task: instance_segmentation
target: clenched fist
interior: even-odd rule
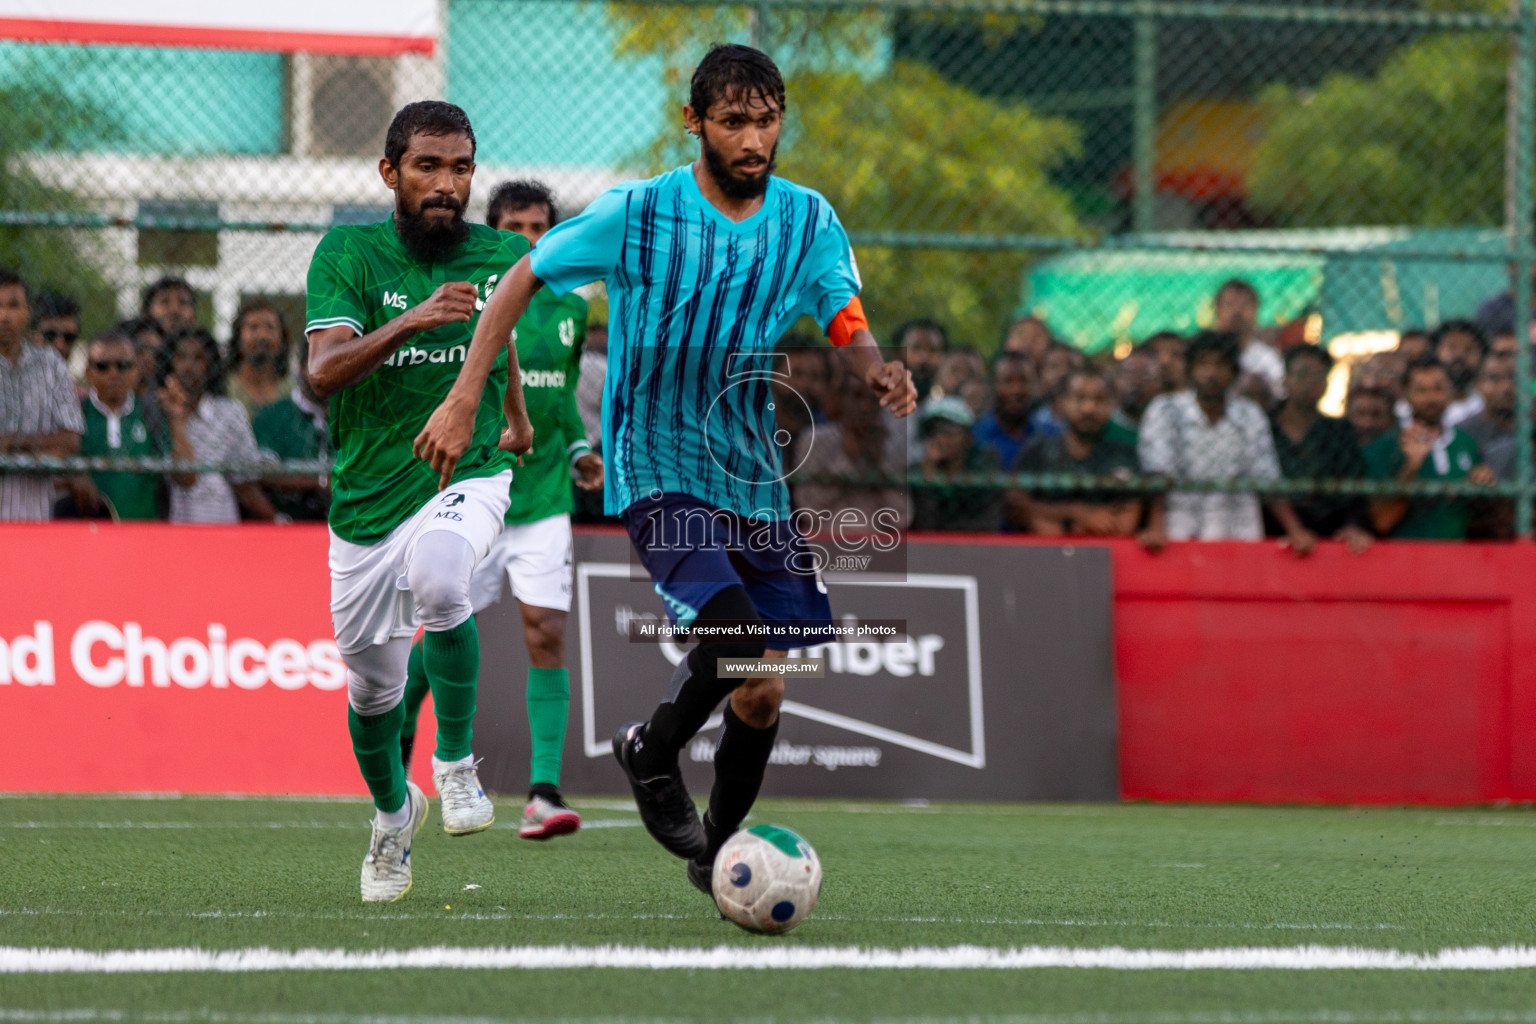
[[[437,288],[429,299],[413,308],[407,315],[412,317],[413,325],[422,331],[428,331],[448,324],[468,322],[474,314],[478,296],[478,287],[468,282],[447,282]]]

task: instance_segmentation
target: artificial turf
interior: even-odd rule
[[[451,839],[439,832],[436,811],[414,847],[415,888],[396,905],[363,905],[356,886],[370,812],[362,802],[202,799],[0,798],[0,946],[96,949],[201,948],[351,949],[549,945],[671,947],[1021,947],[1200,949],[1311,944],[1433,951],[1448,947],[1536,945],[1536,814],[1525,810],[1283,809],[1130,805],[905,805],[765,800],[754,819],[791,825],[818,847],[827,879],[816,915],[787,937],[755,937],[722,922],[621,801],[575,801],[590,826],[575,836],[539,845],[515,838],[516,801],[499,801],[502,825],[480,836]],[[976,970],[561,970],[279,972],[259,974],[0,974],[0,1022],[104,1019],[281,1021],[364,1017],[704,1018],[739,1017],[895,1018],[1005,1016],[1042,1024],[1218,1022],[1536,1021],[1536,972]]]

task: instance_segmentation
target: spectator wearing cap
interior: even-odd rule
[[[78,452],[84,427],[79,404],[65,364],[53,347],[25,343],[31,316],[28,290],[15,271],[0,267],[0,455],[69,456]],[[0,521],[45,521],[51,519],[54,502],[54,487],[50,476],[0,471]]]
[[[1239,338],[1240,370],[1237,386],[1241,394],[1254,400],[1263,408],[1268,408],[1282,396],[1284,368],[1279,352],[1260,336],[1258,321],[1260,298],[1256,288],[1246,280],[1234,277],[1219,287],[1214,298],[1214,330],[1235,334]]]
[[[1335,480],[1364,478],[1367,470],[1353,429],[1347,421],[1322,414],[1318,407],[1324,395],[1334,361],[1327,349],[1302,343],[1286,351],[1284,387],[1287,398],[1271,416],[1272,434],[1282,475],[1289,479]],[[1357,496],[1318,494],[1297,495],[1290,500],[1298,518],[1311,533],[1343,541],[1352,553],[1363,553],[1372,543],[1365,500]],[[1280,533],[1276,523],[1269,532]]]
[[[992,360],[992,408],[975,421],[973,434],[977,443],[992,455],[999,467],[1011,465],[1031,433],[1030,416],[1034,400],[1035,378],[1033,363],[1023,353],[1004,351]]]
[[[1493,484],[1497,477],[1483,461],[1475,442],[1466,434],[1444,422],[1454,391],[1446,366],[1428,356],[1408,368],[1406,396],[1413,416],[1410,424],[1382,435],[1366,448],[1364,454],[1371,478],[1406,483],[1420,480],[1445,482],[1466,481],[1478,484]],[[1470,511],[1468,499],[1439,497],[1377,497],[1369,503],[1376,533],[1394,538],[1454,540],[1466,538]]]
[[[175,457],[190,460],[194,454],[183,428],[169,440],[152,429],[143,414],[135,392],[138,364],[131,339],[117,331],[110,331],[93,339],[87,349],[86,378],[90,390],[81,405],[85,428],[80,454],[87,456],[120,457],[154,457],[166,455],[167,439]],[[158,474],[115,470],[76,475],[70,481],[69,513],[83,518],[109,517],[124,520],[152,520],[161,518],[162,479]]]
[[[1085,367],[1072,370],[1066,381],[1060,406],[1066,430],[1060,434],[1037,434],[1026,443],[1012,468],[1019,473],[1071,473],[1099,477],[1129,477],[1140,472],[1135,446],[1109,436],[1108,427],[1115,404],[1110,382],[1096,369]],[[1016,489],[1007,493],[1006,508],[1010,523],[1041,535],[1129,536],[1134,533],[1142,514],[1142,502],[1134,493],[1109,491],[1039,491],[1031,493]]]
[[[233,324],[229,349],[230,396],[240,403],[249,417],[254,418],[260,409],[285,399],[291,393],[290,364],[291,341],[287,325],[280,311],[272,303],[257,299],[242,307]]]
[[[168,337],[162,363],[161,408],[173,431],[185,428],[197,461],[212,463],[255,463],[259,456],[250,423],[241,405],[225,395],[224,375],[216,342],[207,331],[197,327]],[[278,515],[258,483],[238,475],[215,472],[173,474],[170,501],[170,520],[185,523],[237,523],[242,505],[252,518],[271,521]]]
[[[1280,471],[1267,416],[1253,401],[1230,393],[1239,373],[1239,339],[1230,332],[1202,331],[1188,341],[1187,368],[1191,389],[1154,399],[1143,418],[1137,446],[1143,471],[1181,480],[1222,481],[1240,478],[1261,481],[1279,480]],[[1196,492],[1173,491],[1164,502],[1154,502],[1148,528],[1142,533],[1142,544],[1155,551],[1168,540],[1258,540],[1264,536],[1259,498],[1250,493]],[[1303,526],[1286,498],[1268,501],[1294,554],[1305,555],[1315,546],[1316,537]]]
[[[197,328],[196,295],[189,283],[183,277],[167,276],[154,281],[144,292],[140,316],[155,323],[163,337]]]
[[[315,394],[309,382],[307,339],[300,339],[296,383],[287,397],[263,406],[255,416],[252,427],[256,445],[263,456],[277,461],[314,460],[331,453],[327,423],[328,405]],[[292,520],[323,520],[327,518],[330,502],[328,474],[308,473],[268,478],[265,485],[274,507]]]
[[[1162,391],[1162,376],[1155,357],[1145,346],[1131,350],[1116,366],[1113,380],[1116,403],[1106,429],[1106,436],[1135,446],[1141,420],[1151,402]]]
[[[1001,523],[1002,493],[997,488],[952,482],[956,475],[995,471],[999,467],[994,455],[976,443],[972,433],[974,416],[964,401],[956,397],[947,396],[925,403],[921,413],[920,436],[922,447],[919,479],[913,482],[912,525],[914,529],[937,530],[996,531]]]
[[[1448,375],[1452,388],[1452,399],[1444,414],[1444,425],[1455,427],[1480,412],[1483,406],[1483,399],[1473,386],[1487,349],[1487,338],[1474,322],[1463,320],[1453,320],[1440,324],[1431,337],[1433,355]]]

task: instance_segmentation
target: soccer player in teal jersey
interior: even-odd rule
[[[413,457],[413,441],[465,366],[476,319],[507,266],[529,251],[525,238],[464,221],[474,169],[475,139],[469,120],[456,105],[431,101],[410,104],[397,113],[387,132],[380,176],[395,195],[395,213],[379,225],[335,227],[321,240],[309,269],[307,295],[308,370],[315,394],[329,402],[329,425],[335,460],[330,525],[331,610],[337,643],[347,668],[350,731],[358,766],[378,808],[360,882],[365,901],[396,901],[411,888],[411,841],[426,817],[427,799],[403,774],[400,737],[410,638],[424,626],[423,661],[437,710],[438,732],[433,764],[445,831],[457,836],[484,830],[494,821],[494,808],[480,786],[470,748],[480,651],[469,594],[472,574],[501,531],[512,479],[513,455],[529,450],[532,435],[516,374],[516,353],[503,344],[478,379],[487,382],[468,411],[463,458],[442,474]]]
[[[623,726],[612,743],[648,831],[669,851],[688,860],[688,879],[708,893],[713,856],[749,813],[774,745],[784,677],[759,663],[754,678],[723,678],[721,659],[783,657],[788,648],[825,643],[831,615],[816,559],[790,517],[784,465],[776,442],[767,364],[777,339],[804,314],[816,317],[848,365],[898,417],[909,414],[917,401],[910,375],[900,363],[883,361],[858,302],[859,281],[847,235],[824,197],[771,174],[786,103],[782,77],[770,57],[747,46],[712,47],[693,75],[684,124],[700,141],[699,160],[653,179],[619,185],[549,232],[511,271],[484,311],[463,373],[418,440],[417,450],[448,473],[469,445],[471,412],[507,333],[542,286],[561,295],[594,279],[606,280],[610,301],[608,370],[604,401],[605,505],[619,514],[671,617],[681,627],[731,624],[733,631],[704,635],[678,667],[668,693],[649,721]],[[701,821],[681,779],[677,755],[723,700],[726,704],[708,810]]]
[[[519,604],[530,665],[525,694],[531,735],[530,793],[519,827],[519,836],[538,841],[578,831],[581,817],[565,803],[558,789],[570,696],[563,641],[572,592],[571,472],[578,474],[577,485],[589,491],[602,487],[603,463],[588,442],[574,401],[588,313],[586,301],[574,292],[559,296],[546,289],[536,294],[513,333],[528,414],[535,431],[535,448],[524,456],[512,490],[503,531],[476,570],[470,588],[475,614],[500,600],[505,579]],[[496,187],[488,204],[487,224],[524,236],[534,246],[558,219],[552,191],[537,181],[512,181]],[[421,644],[412,648],[405,698],[406,712],[402,758],[408,770],[419,711],[429,689]]]

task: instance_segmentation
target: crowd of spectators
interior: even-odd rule
[[[183,278],[165,277],[146,288],[138,317],[122,321],[81,343],[81,309],[74,297],[52,292],[33,295],[16,272],[0,267],[0,454],[175,459],[195,463],[250,467],[269,461],[322,458],[329,450],[325,403],[316,400],[305,379],[305,345],[293,346],[282,311],[268,301],[251,301],[238,312],[228,343],[221,345],[199,320],[196,293]],[[328,481],[323,473],[260,478],[232,472],[180,472],[165,474],[114,469],[57,477],[33,473],[0,472],[0,520],[92,519],[165,520],[182,523],[324,520],[329,504]]]
[[[999,352],[985,362],[971,347],[952,343],[941,325],[927,319],[908,323],[891,340],[914,374],[920,397],[918,413],[904,426],[860,398],[859,382],[837,378],[838,361],[806,339],[787,339],[789,349],[819,354],[812,393],[826,396],[810,417],[780,417],[779,427],[794,436],[791,483],[796,507],[812,510],[899,508],[903,525],[913,529],[1024,532],[1047,536],[1134,536],[1154,550],[1171,540],[1255,540],[1271,536],[1303,555],[1321,538],[1336,539],[1360,553],[1378,538],[1499,539],[1512,536],[1512,501],[1494,497],[1370,497],[1323,491],[1285,496],[1219,489],[1223,481],[1350,480],[1467,482],[1478,486],[1513,480],[1515,469],[1515,336],[1509,329],[1489,336],[1479,323],[1454,319],[1427,331],[1404,331],[1398,346],[1352,366],[1342,418],[1320,410],[1336,365],[1327,349],[1259,326],[1260,296],[1250,282],[1234,279],[1212,296],[1213,324],[1191,335],[1159,331],[1118,356],[1092,359],[1056,339],[1044,319],[1026,315],[1007,327]],[[1070,474],[1074,478],[1039,490],[984,483],[994,473]],[[1121,480],[1167,479],[1166,493],[1114,485]],[[1184,481],[1212,482],[1211,489],[1178,488]],[[800,387],[797,367],[780,389]]]
[[[921,401],[916,415],[898,422],[817,338],[792,335],[781,343],[786,372],[774,376],[776,423],[795,506],[826,517],[850,512],[863,522],[912,529],[1025,532],[1046,536],[1136,536],[1153,550],[1170,540],[1279,538],[1299,554],[1330,537],[1362,552],[1375,538],[1494,539],[1512,535],[1512,502],[1496,497],[1367,497],[1330,492],[1262,496],[1238,490],[1179,488],[1180,481],[1381,480],[1492,483],[1514,479],[1516,439],[1515,335],[1464,319],[1401,334],[1397,346],[1354,365],[1341,419],[1319,410],[1335,366],[1328,350],[1259,327],[1260,296],[1249,282],[1232,279],[1213,295],[1214,324],[1190,336],[1159,331],[1115,358],[1088,358],[1033,315],[1014,320],[991,358],[952,340],[937,321],[910,321],[890,340],[913,374]],[[320,459],[329,455],[326,408],[307,385],[305,343],[294,339],[279,306],[255,299],[242,306],[223,345],[199,321],[197,296],[186,280],[164,277],[145,290],[139,314],[81,342],[81,307],[70,295],[31,294],[17,274],[0,267],[0,453],[144,457],[249,467],[266,461]],[[322,520],[330,499],[324,474],[242,476],[236,472],[154,473],[106,470],[63,477],[0,471],[0,519],[107,518],[201,523]],[[590,329],[577,403],[594,443],[598,443],[605,338],[599,324]],[[1039,490],[1009,486],[999,472],[1071,475]],[[1148,477],[1166,478],[1169,489],[1155,493],[1117,483]],[[578,520],[602,516],[588,495],[578,491]]]

